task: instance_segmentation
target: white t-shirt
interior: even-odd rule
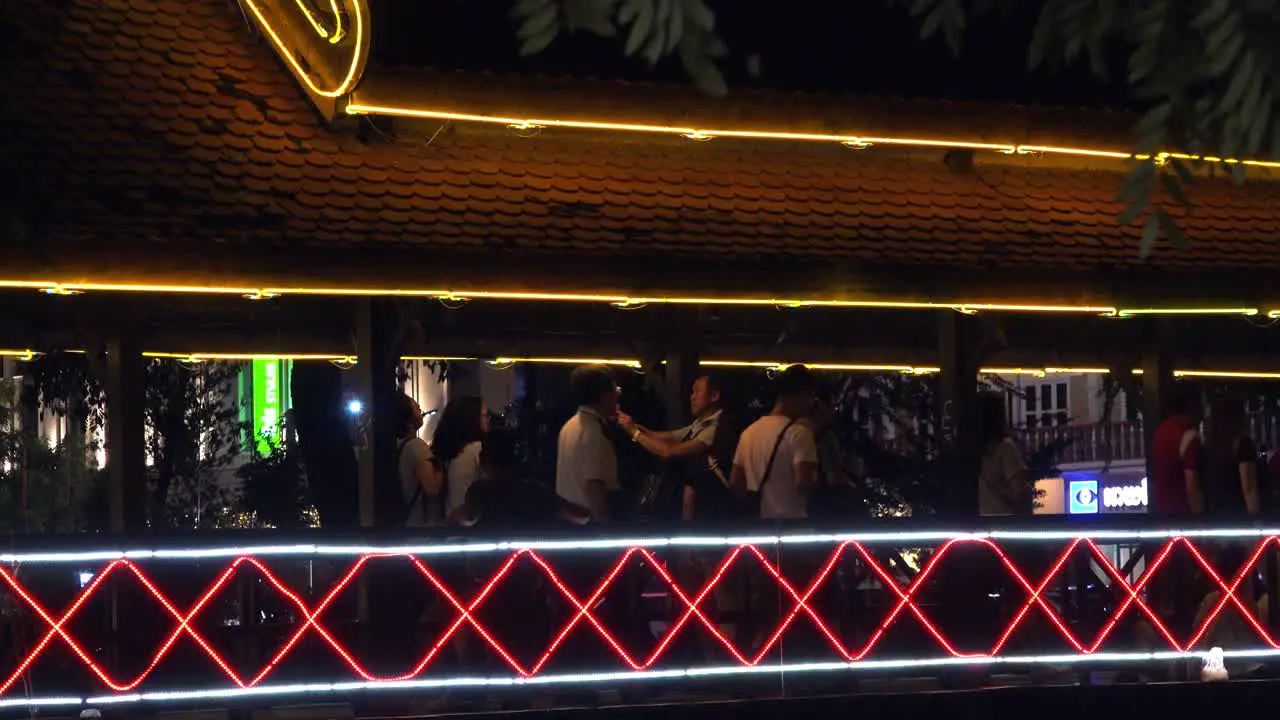
[[[588,497],[587,486],[590,481],[602,481],[607,490],[614,491],[618,490],[616,450],[606,433],[607,420],[590,408],[580,408],[578,412],[566,422],[559,433],[556,475],[556,492],[563,499],[587,508],[594,518],[608,517],[608,508],[593,507]]]
[[[482,445],[481,441],[475,441],[464,446],[457,456],[447,464],[446,496],[444,512],[446,518],[465,503],[467,492],[480,476],[480,456]]]
[[[422,527],[430,525],[439,520],[427,511],[428,502],[424,491],[420,490],[421,486],[415,469],[421,465],[430,463],[432,456],[429,446],[424,440],[416,436],[399,444],[398,476],[407,515],[405,525],[412,527]]]
[[[765,519],[807,519],[807,492],[798,487],[798,466],[807,463],[817,464],[817,452],[812,432],[805,423],[793,423],[778,445],[779,437],[791,420],[782,416],[768,415],[756,421],[741,434],[733,464],[742,468],[746,475],[747,489],[753,492],[759,491],[769,459],[777,444],[778,450],[761,495],[761,517]]]
[[[1014,515],[1025,511],[1014,506],[1014,499],[1020,497],[1023,489],[1012,486],[1014,479],[1027,469],[1017,445],[1010,438],[1006,438],[987,449],[983,454],[979,476],[979,492],[980,514],[986,516]]]

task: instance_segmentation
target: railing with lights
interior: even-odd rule
[[[0,707],[77,706],[337,696],[384,691],[380,697],[429,694],[464,686],[517,694],[537,687],[630,685],[656,680],[731,683],[736,678],[764,686],[783,677],[884,674],[933,675],[955,666],[1000,666],[1012,669],[1048,664],[1092,668],[1199,657],[1218,646],[1229,662],[1280,655],[1275,623],[1256,609],[1280,543],[1280,529],[1220,527],[1196,529],[1138,528],[948,531],[784,532],[643,534],[607,537],[551,533],[535,540],[442,539],[434,541],[161,546],[132,549],[109,546],[0,554],[0,591],[7,626],[0,654]]]

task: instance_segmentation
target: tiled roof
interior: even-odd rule
[[[674,274],[678,257],[766,263],[763,267],[805,263],[840,269],[842,276],[874,276],[879,268],[926,267],[948,270],[1065,277],[1064,272],[1094,273],[1280,269],[1280,188],[1270,183],[1205,182],[1192,193],[1197,206],[1181,219],[1191,249],[1160,248],[1149,264],[1138,259],[1138,229],[1117,226],[1115,195],[1123,176],[1111,170],[1045,167],[1019,160],[980,162],[973,173],[954,173],[941,159],[800,143],[687,140],[557,131],[524,138],[502,127],[397,128],[394,138],[346,117],[331,128],[314,112],[283,66],[228,0],[10,0],[0,21],[10,45],[4,71],[8,164],[28,187],[41,187],[45,205],[30,204],[28,242],[3,256],[12,272],[46,275],[64,268],[121,275],[170,272],[176,257],[217,257],[224,266],[196,268],[207,275],[243,273],[248,265],[279,269],[329,250],[353,252],[386,272],[449,282],[451,267],[442,258],[479,256],[464,271],[476,279],[569,263],[612,262],[625,284],[627,268],[655,261]],[[731,287],[739,281],[702,268],[702,281]]]

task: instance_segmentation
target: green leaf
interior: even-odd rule
[[[1159,235],[1160,222],[1156,213],[1161,212],[1158,210],[1149,215],[1144,225],[1140,241],[1140,257],[1145,260],[1150,257]]]
[[[624,0],[619,10],[618,20],[620,24],[628,25],[635,21],[639,15],[651,2],[651,0]]]
[[[1160,173],[1160,179],[1161,183],[1166,193],[1172,197],[1176,203],[1185,208],[1190,208],[1192,205],[1181,184],[1177,176],[1167,173]]]
[[[656,64],[661,57],[665,44],[665,28],[656,25],[645,47],[642,57],[651,65]]]
[[[709,33],[714,30],[715,24],[715,16],[713,11],[709,8],[704,0],[686,0],[683,4],[686,19],[691,25]]]
[[[668,54],[674,51],[684,32],[684,13],[682,7],[671,13],[667,23],[666,42],[662,52]]]
[[[638,10],[631,24],[631,30],[625,46],[625,53],[629,56],[635,54],[650,34],[654,17],[654,6],[651,0],[632,0],[632,4],[637,6]]]
[[[1207,0],[1203,5],[1201,12],[1196,15],[1190,26],[1195,30],[1204,31],[1218,24],[1227,13],[1229,9],[1229,0]]]
[[[553,5],[555,0],[518,0],[511,10],[511,16],[514,18],[526,18],[536,14],[545,7]]]
[[[527,40],[544,35],[547,30],[558,24],[558,6],[554,3],[549,3],[534,14],[529,16],[521,26],[517,33],[517,37],[522,40]]]
[[[1254,56],[1252,52],[1244,52],[1239,65],[1232,76],[1227,89],[1219,104],[1219,111],[1225,115],[1230,114],[1237,109],[1249,84],[1253,81],[1254,65]]]
[[[1235,15],[1231,14],[1215,32],[1210,37],[1206,46],[1205,55],[1208,59],[1206,67],[1206,72],[1209,77],[1220,77],[1228,70],[1240,53],[1244,45],[1245,39],[1244,33],[1239,31],[1239,26],[1235,19]]]
[[[616,0],[563,0],[565,23],[571,32],[581,29],[603,37],[610,37],[616,34],[616,27],[613,21],[615,13]]]
[[[1178,249],[1183,250],[1189,248],[1189,243],[1185,235],[1182,231],[1176,219],[1163,210],[1157,210],[1158,214],[1160,230],[1170,241],[1173,246]]]
[[[722,73],[711,59],[708,51],[723,45],[716,37],[700,33],[687,33],[679,45],[679,53],[683,67],[699,88],[713,97],[721,97],[727,94],[728,89]]]
[[[519,51],[522,56],[527,56],[536,54],[544,50],[557,36],[559,32],[559,24],[553,24],[544,30],[541,34],[526,38],[520,47]]]

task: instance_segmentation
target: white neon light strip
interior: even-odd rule
[[[952,666],[1007,665],[1056,665],[1145,662],[1205,658],[1210,652],[1145,652],[978,657],[869,660],[857,662],[818,662],[748,666],[733,665],[661,670],[555,674],[530,677],[464,677],[395,681],[376,681],[267,685],[248,688],[231,687],[118,694],[86,697],[47,697],[0,699],[0,708],[85,705],[97,706],[163,702],[347,693],[351,692],[472,687],[514,687],[543,685],[596,684],[667,679],[794,673],[881,670],[922,669]],[[1280,656],[1280,650],[1269,648],[1224,650],[1224,659],[1256,659]]]
[[[769,535],[640,537],[589,539],[521,540],[480,543],[451,542],[417,545],[318,545],[312,544],[118,550],[97,550],[62,552],[0,553],[0,564],[34,564],[107,562],[119,559],[156,560],[212,559],[245,556],[313,557],[318,556],[357,556],[369,554],[412,555],[450,555],[532,550],[536,551],[625,549],[635,547],[734,547],[744,545],[861,543],[880,544],[938,543],[955,540],[1067,541],[1081,538],[1103,541],[1130,541],[1163,540],[1176,537],[1197,538],[1258,538],[1280,535],[1280,528],[1212,528],[1206,529],[1108,530],[1084,531],[1060,530],[997,530],[977,532],[881,532]]]

